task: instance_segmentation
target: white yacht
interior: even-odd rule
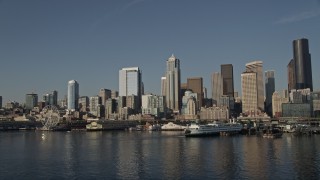
[[[186,129],[186,126],[178,125],[171,122],[168,123],[163,125],[161,128],[162,131],[182,131]]]
[[[204,124],[206,125],[201,125],[193,123],[187,127],[185,131],[185,135],[186,137],[199,136],[203,136],[218,135],[223,132],[240,132],[242,128],[242,125],[238,123],[223,123],[213,122],[215,123]]]

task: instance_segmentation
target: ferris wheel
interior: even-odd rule
[[[45,130],[50,130],[56,126],[59,122],[60,116],[59,117],[59,112],[56,106],[50,105],[46,105],[41,112],[42,117],[40,119],[43,125],[42,129]]]

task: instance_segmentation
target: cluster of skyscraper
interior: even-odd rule
[[[288,91],[283,94],[275,91],[275,72],[272,70],[266,71],[263,76],[263,61],[255,61],[247,63],[244,71],[241,75],[241,84],[242,96],[238,98],[238,93],[234,91],[234,77],[232,64],[222,64],[220,67],[220,72],[214,72],[211,78],[212,98],[207,98],[207,90],[203,86],[203,77],[192,77],[188,78],[186,83],[181,83],[181,77],[180,60],[173,55],[166,60],[166,70],[163,77],[161,77],[161,95],[144,94],[144,86],[142,80],[142,73],[139,67],[131,67],[119,69],[119,92],[106,89],[100,89],[99,95],[92,97],[83,96],[79,97],[79,85],[77,81],[71,79],[68,83],[68,91],[67,100],[63,101],[64,105],[67,105],[67,109],[74,111],[87,112],[96,117],[104,117],[110,119],[128,119],[130,115],[134,115],[140,118],[153,116],[159,118],[173,118],[188,119],[201,118],[210,119],[235,116],[241,114],[248,116],[255,116],[260,115],[266,112],[269,116],[276,116],[280,113],[287,114],[282,109],[290,109],[286,103],[303,103],[307,102],[312,104],[311,108],[317,109],[318,105],[316,101],[311,102],[308,98],[314,100],[319,100],[319,112],[320,110],[320,92],[318,98],[313,91],[311,60],[307,39],[299,39],[293,41],[293,57],[287,66],[288,74]],[[43,96],[42,106],[49,105],[58,105],[57,91],[52,92]],[[38,105],[38,96],[34,93],[26,95],[26,109],[30,110]],[[2,98],[0,95],[0,108],[2,105]]]

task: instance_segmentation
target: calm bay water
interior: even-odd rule
[[[55,132],[27,131],[25,132],[0,132],[0,169],[1,179],[275,179],[320,179],[320,135],[296,137],[286,133],[281,139],[269,139],[253,136],[214,137],[200,138],[185,138],[182,132],[127,132],[123,131],[103,132]]]

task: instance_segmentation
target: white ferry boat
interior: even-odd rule
[[[223,132],[227,133],[230,132],[240,132],[242,128],[242,125],[238,123],[223,123],[213,122],[215,123],[204,124],[206,125],[201,125],[193,123],[189,126],[188,125],[185,131],[185,135],[186,137],[199,136],[203,136],[218,135]]]
[[[161,125],[161,130],[164,131],[182,131],[186,129],[186,126],[178,125],[171,122],[170,122],[166,124],[165,123],[162,127]]]

